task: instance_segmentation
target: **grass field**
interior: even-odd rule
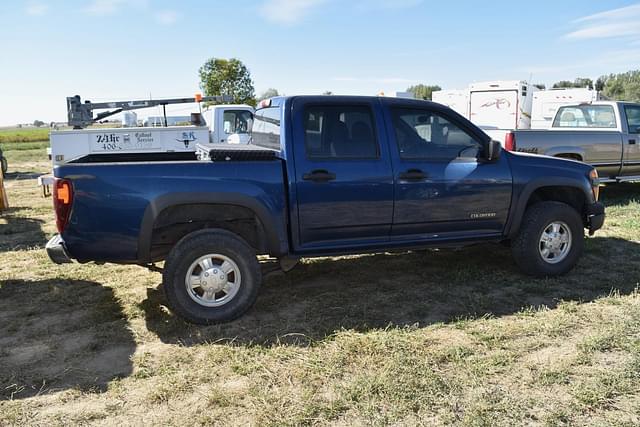
[[[166,309],[158,275],[134,266],[52,265],[45,254],[44,245],[54,230],[51,200],[41,197],[33,176],[50,168],[38,149],[7,151],[11,169],[6,184],[12,208],[0,217],[0,425],[53,424],[322,425],[444,424],[473,425],[639,425],[640,415],[640,185],[618,185],[602,190],[608,216],[605,228],[587,240],[585,254],[575,271],[559,279],[535,280],[518,273],[508,249],[501,246],[480,246],[458,251],[431,251],[308,260],[288,274],[269,278],[265,284],[255,307],[242,319],[221,326],[197,327],[183,322]]]
[[[48,126],[46,126],[39,128],[8,128],[0,129],[0,144],[7,143],[16,143],[31,142],[48,141],[50,130]]]

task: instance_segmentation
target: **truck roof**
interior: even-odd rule
[[[297,99],[302,99],[308,101],[326,102],[332,100],[338,102],[358,102],[376,100],[385,100],[383,101],[393,105],[422,106],[431,106],[429,107],[438,110],[445,109],[449,108],[443,105],[431,101],[416,99],[398,97],[378,96],[344,95],[295,95],[291,96],[280,96],[271,98],[260,102],[255,110],[271,107],[280,107],[288,100],[293,101]]]
[[[595,101],[593,102],[587,102],[564,105],[559,108],[568,107],[574,107],[580,105],[592,105],[596,106],[601,105],[611,106],[624,105],[637,105],[640,103],[629,101]]]

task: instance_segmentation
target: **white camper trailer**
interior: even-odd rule
[[[598,91],[586,88],[570,88],[568,89],[553,89],[535,92],[533,98],[531,124],[531,129],[549,129],[558,109],[563,106],[594,102],[602,99]]]
[[[467,118],[469,117],[469,89],[464,90],[446,90],[434,91],[432,94],[432,99],[433,101],[447,106]]]
[[[503,142],[506,134],[509,130],[524,129],[530,129],[533,94],[538,91],[536,87],[525,81],[495,81],[491,82],[474,83],[469,86],[469,119],[475,124],[480,127],[495,140]]]

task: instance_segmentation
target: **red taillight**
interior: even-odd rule
[[[504,146],[505,150],[510,151],[515,151],[516,149],[516,143],[515,134],[512,132],[508,132],[505,136],[505,144]]]
[[[53,199],[56,218],[56,225],[59,233],[63,232],[68,222],[70,216],[73,199],[73,188],[71,183],[69,180],[56,178],[55,181],[53,191]]]

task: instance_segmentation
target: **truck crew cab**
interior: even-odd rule
[[[90,261],[147,265],[164,260],[163,278],[165,294],[171,308],[189,321],[204,324],[228,321],[242,315],[254,302],[263,276],[257,254],[277,258],[285,271],[293,267],[298,258],[447,246],[462,246],[482,242],[509,242],[517,265],[526,275],[549,276],[564,274],[574,267],[583,249],[584,228],[593,234],[604,222],[604,206],[598,202],[598,177],[593,167],[574,161],[506,152],[477,127],[451,109],[435,103],[408,99],[346,96],[297,96],[274,98],[262,103],[254,116],[251,145],[208,145],[209,156],[189,159],[165,157],[127,157],[118,162],[90,155],[55,168],[54,200],[59,233],[46,247],[53,262]]]

